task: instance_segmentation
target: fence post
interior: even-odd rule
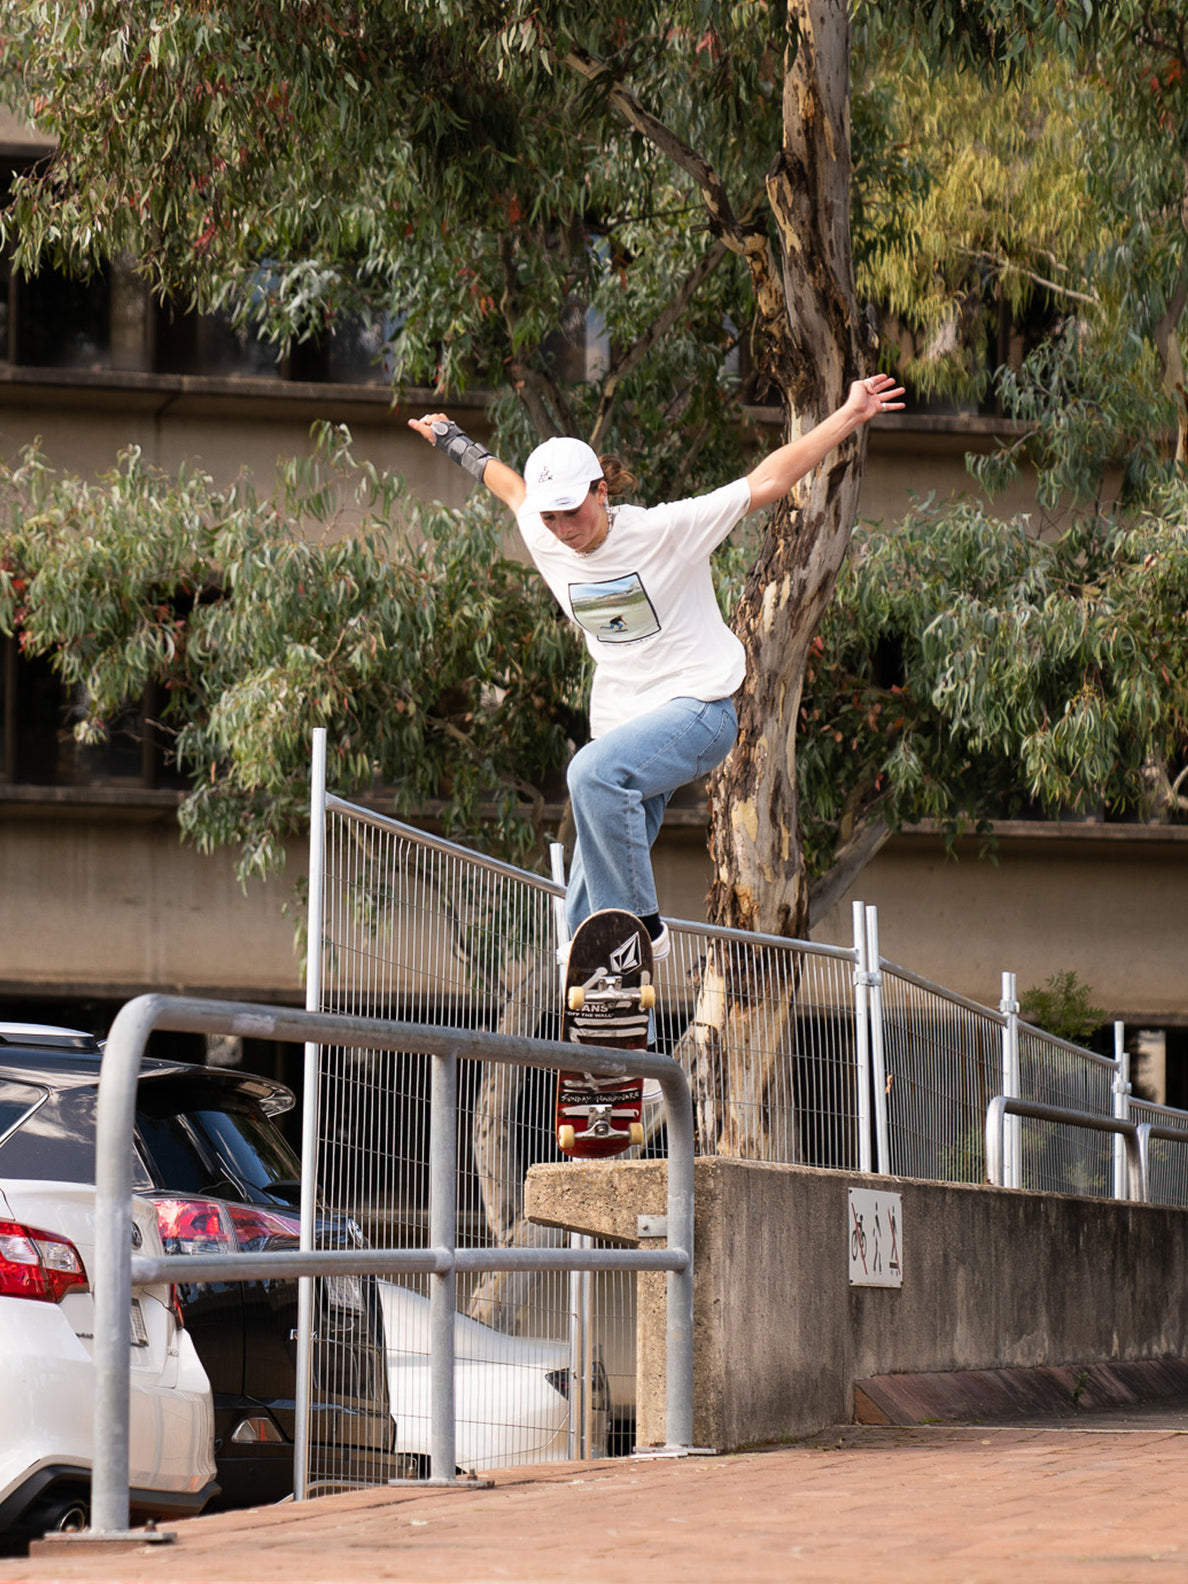
[[[1018,1030],[1019,1003],[1016,998],[1017,979],[1014,973],[1004,971],[1001,978],[1002,994],[998,1008],[1005,1018],[1002,1039],[1002,1094],[1009,1098],[1021,1098],[1020,1089]],[[1010,1116],[1004,1120],[1005,1133],[1003,1185],[1012,1188],[1021,1187],[1021,1148],[1020,1125],[1018,1117]]]
[[[326,728],[313,728],[311,760],[309,873],[306,951],[306,1011],[321,1011],[324,876],[325,862]],[[300,1501],[308,1498],[314,1295],[316,1278],[304,1276],[298,1278],[293,1487],[294,1499]],[[304,1046],[299,1249],[310,1252],[314,1247],[317,1194],[317,1159],[320,1045],[308,1041]]]
[[[572,1459],[583,1460],[590,1457],[593,1363],[592,1313],[593,1307],[593,1272],[576,1270],[569,1273],[570,1376],[569,1452]],[[564,888],[566,881],[563,843],[554,842],[549,845],[550,872],[553,881]],[[553,898],[553,909],[558,947],[565,946],[569,938],[564,896]],[[592,1248],[595,1242],[589,1235],[571,1232],[569,1236],[569,1248],[582,1250]],[[559,966],[561,996],[565,991],[566,969]]]
[[[870,1017],[873,1100],[877,1154],[877,1171],[884,1175],[891,1175],[883,1018],[881,958],[876,907],[872,905],[865,908],[868,983],[870,988]]]
[[[1125,1042],[1125,1023],[1117,1019],[1114,1024],[1114,1071],[1112,1083],[1114,1117],[1121,1120],[1130,1120],[1130,1059]],[[1115,1199],[1127,1199],[1129,1195],[1127,1155],[1123,1138],[1119,1136],[1115,1138],[1113,1172],[1113,1195]]]
[[[864,903],[856,899],[852,905],[852,916],[855,963],[853,977],[856,1062],[856,1117],[858,1136],[858,1170],[868,1174],[872,1169],[871,1129],[871,1080],[869,998],[869,970],[866,947]]]
[[[452,1483],[456,1475],[455,1376],[456,1269],[452,1256],[456,1246],[457,1052],[453,1049],[432,1055],[429,1157],[429,1242],[434,1250],[448,1249],[452,1257],[447,1270],[430,1276],[430,1472],[433,1483]]]

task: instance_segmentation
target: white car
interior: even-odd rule
[[[95,1255],[95,1188],[77,1183],[0,1178],[0,1527],[0,1531],[32,1535],[87,1526],[92,1457],[95,1374],[92,1361],[94,1310],[88,1275]],[[130,1480],[133,1521],[198,1513],[217,1489],[213,1453],[213,1409],[208,1379],[182,1323],[174,1289],[166,1284],[134,1288],[129,1323],[131,1361]],[[133,1244],[148,1255],[161,1252],[156,1207],[144,1199],[133,1200]],[[0,1106],[0,1137],[6,1130]]]
[[[460,1314],[455,1317],[455,1453],[458,1470],[474,1472],[570,1458],[570,1351],[567,1341],[513,1337]],[[387,1348],[389,1401],[396,1428],[395,1450],[408,1461],[409,1472],[426,1473],[430,1446],[429,1302],[423,1295],[390,1281],[379,1281],[378,1288]],[[592,1445],[605,1452],[608,1430],[608,1392],[606,1374],[599,1360],[594,1370]]]

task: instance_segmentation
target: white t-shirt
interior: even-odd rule
[[[750,489],[745,477],[706,495],[647,508],[628,505],[610,508],[611,529],[601,547],[579,556],[547,529],[538,513],[522,509],[516,519],[527,550],[563,608],[581,629],[596,664],[591,696],[591,731],[594,738],[681,695],[709,701],[729,696],[745,676],[745,649],[720,616],[712,582],[708,556],[750,508]]]

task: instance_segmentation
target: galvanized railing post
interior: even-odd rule
[[[1125,1023],[1117,1019],[1114,1024],[1114,1070],[1112,1082],[1113,1115],[1120,1120],[1130,1120],[1130,1060],[1125,1041]],[[1113,1198],[1118,1199],[1127,1199],[1127,1159],[1123,1139],[1119,1136],[1114,1142],[1113,1176]]]
[[[129,1525],[131,1261],[133,1128],[139,1065],[161,998],[141,997],[122,1008],[112,1023],[102,1062],[96,1117],[96,1228],[93,1278],[95,1379],[91,1529],[108,1534],[124,1533]]]
[[[430,1277],[430,1469],[434,1482],[451,1482],[456,1474],[455,1368],[456,1269],[452,1260],[456,1249],[457,1057],[456,1049],[432,1055],[430,1136],[429,1235],[431,1247],[438,1251],[448,1249],[451,1258],[448,1269]]]
[[[985,1122],[985,1151],[987,1180],[994,1186],[1008,1187],[1005,1134],[1008,1119],[1026,1118],[1093,1131],[1113,1133],[1122,1143],[1126,1155],[1127,1191],[1125,1198],[1142,1203],[1148,1202],[1147,1140],[1153,1132],[1157,1137],[1168,1131],[1097,1113],[1085,1112],[1013,1096],[996,1095],[988,1103]]]
[[[855,963],[853,976],[856,1067],[855,1079],[857,1096],[856,1121],[858,1136],[858,1170],[869,1173],[872,1168],[871,1125],[871,1063],[870,1059],[869,966],[867,957],[864,904],[856,899],[852,905],[852,917]]]
[[[314,728],[312,744],[305,1006],[307,1011],[321,1010],[325,855],[326,729]],[[315,1277],[298,1277],[293,1484],[294,1500],[305,1500],[308,1494],[314,1299]],[[312,1251],[315,1241],[318,1167],[320,1046],[308,1041],[304,1046],[299,1248]]]
[[[668,1273],[666,1299],[666,1436],[669,1446],[688,1448],[693,1446],[694,1202],[694,1125],[691,1092],[675,1060],[670,1072],[659,1078],[664,1099],[669,1152],[667,1196],[667,1240],[669,1249],[682,1251],[686,1257],[683,1268]]]
[[[872,1062],[872,1079],[878,1173],[885,1175],[891,1174],[883,1016],[881,957],[876,906],[870,905],[865,908],[867,970],[870,993],[870,1023]]]

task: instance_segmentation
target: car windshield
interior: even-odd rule
[[[162,1183],[175,1192],[212,1195],[250,1202],[292,1204],[299,1202],[299,1161],[284,1138],[270,1122],[246,1106],[231,1106],[219,1109],[188,1107],[179,1113],[138,1110],[137,1123],[143,1145]]]

